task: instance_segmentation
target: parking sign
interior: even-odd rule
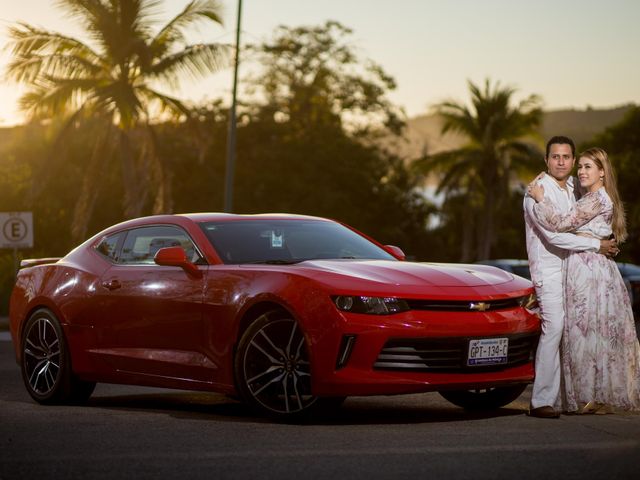
[[[5,212],[0,214],[0,248],[24,249],[33,248],[33,219],[32,212]]]

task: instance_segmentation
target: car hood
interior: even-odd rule
[[[428,263],[388,261],[315,260],[298,264],[301,268],[305,270],[308,276],[313,276],[317,280],[331,283],[333,287],[340,286],[346,288],[359,288],[365,285],[373,287],[377,284],[388,289],[414,287],[423,291],[444,288],[449,289],[454,288],[494,287],[515,281],[513,274],[494,267],[483,265]],[[528,282],[518,282],[517,288],[528,288]]]

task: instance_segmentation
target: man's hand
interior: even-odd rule
[[[614,238],[610,240],[600,240],[600,248],[598,252],[611,258],[615,257],[620,251],[618,247],[617,242]]]

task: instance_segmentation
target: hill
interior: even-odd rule
[[[547,139],[554,135],[566,135],[573,139],[577,145],[587,142],[597,134],[620,121],[632,105],[627,105],[608,109],[595,109],[589,108],[584,110],[572,109],[555,110],[544,112],[540,134],[542,139]],[[407,126],[403,140],[388,141],[386,147],[409,160],[421,157],[427,153],[435,153],[461,147],[466,139],[462,135],[451,133],[441,135],[442,119],[434,113],[410,118],[407,122]],[[544,141],[540,139],[540,147],[544,147]]]
[[[596,135],[600,133],[607,128],[621,121],[626,113],[633,105],[627,105],[609,109],[595,109],[589,108],[585,110],[560,110],[545,112],[542,125],[541,133],[545,139],[555,135],[562,134],[570,137],[579,145],[589,141]]]
[[[573,138],[577,146],[587,142],[597,134],[620,121],[632,105],[626,105],[607,109],[598,109],[588,108],[584,110],[572,109],[555,110],[544,112],[540,134],[542,139],[547,139],[554,135],[565,135]],[[443,122],[441,118],[435,114],[430,114],[413,117],[407,120],[407,125],[402,139],[388,137],[382,140],[382,144],[388,149],[409,161],[423,156],[428,153],[434,153],[459,148],[464,144],[465,138],[461,135],[454,133],[441,134]],[[0,154],[5,147],[25,126],[0,128]],[[539,140],[540,148],[544,147],[544,140]]]

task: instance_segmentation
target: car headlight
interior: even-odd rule
[[[389,315],[410,310],[407,302],[401,299],[389,297],[350,296],[336,296],[332,298],[337,308],[340,310],[352,313],[358,313],[378,315]]]
[[[539,305],[535,293],[532,293],[526,296],[525,296],[520,299],[520,305],[529,311],[533,313],[539,313]]]

